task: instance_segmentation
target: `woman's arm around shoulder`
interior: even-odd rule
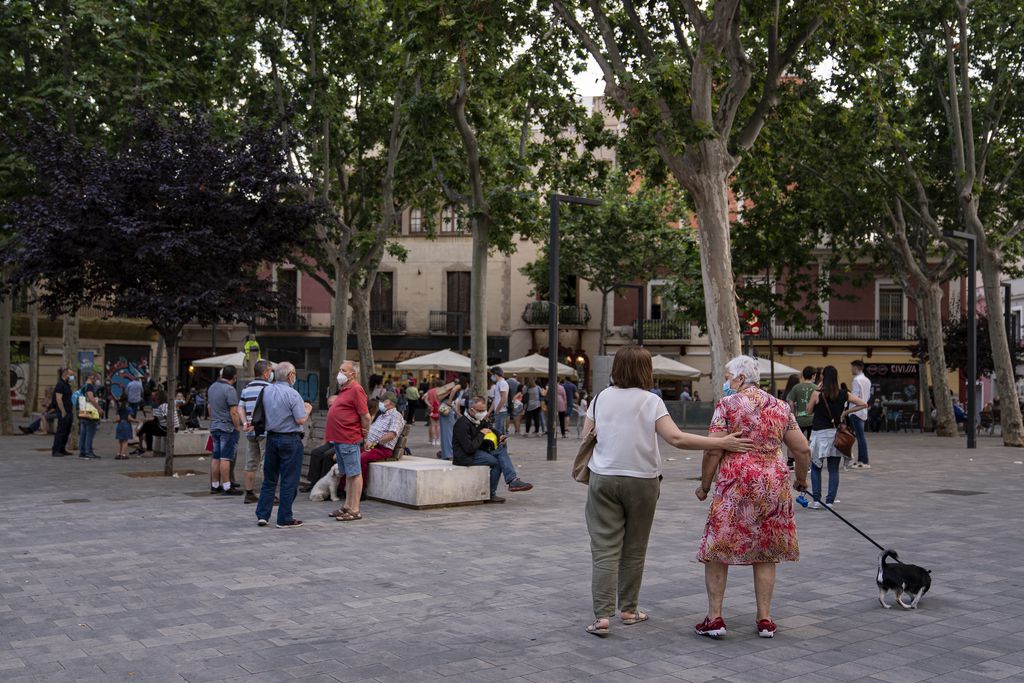
[[[669,415],[664,415],[656,421],[655,426],[656,431],[663,439],[676,448],[692,450],[704,450],[743,451],[753,450],[756,446],[752,440],[740,437],[740,432],[712,437],[707,437],[691,434],[681,431]]]

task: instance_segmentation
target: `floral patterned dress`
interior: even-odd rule
[[[721,460],[704,533],[697,556],[698,561],[736,565],[799,560],[799,554],[789,473],[781,447],[785,431],[800,428],[786,403],[755,387],[749,387],[739,393],[725,397],[717,404],[710,428],[711,433],[732,433],[738,431],[758,445],[750,452],[727,452]]]

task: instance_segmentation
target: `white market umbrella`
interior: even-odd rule
[[[214,356],[191,361],[191,365],[195,367],[208,368],[221,368],[230,365],[234,366],[240,370],[244,363],[244,352],[240,352]]]
[[[702,373],[697,369],[693,367],[661,355],[652,356],[653,373],[655,377],[673,379],[696,379],[700,377]]]
[[[397,369],[403,371],[447,371],[469,373],[471,364],[469,358],[461,354],[454,352],[449,349],[443,350],[400,362],[395,365]]]
[[[775,375],[777,380],[781,377],[793,374],[800,374],[801,371],[784,364],[777,361],[774,363]],[[760,374],[762,379],[769,379],[771,375],[771,371],[772,363],[766,358],[757,358]]]
[[[497,365],[507,374],[512,374],[532,376],[547,376],[549,368],[549,359],[539,354],[531,354],[531,355],[512,361],[505,362]],[[557,363],[557,371],[559,376],[575,376],[576,372],[572,367],[559,363]]]

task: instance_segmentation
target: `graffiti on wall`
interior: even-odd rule
[[[111,394],[115,399],[119,399],[125,390],[128,383],[137,377],[141,377],[149,374],[149,346],[107,345],[105,352],[105,381],[110,387]]]
[[[298,371],[294,388],[302,397],[304,401],[316,404],[318,394],[320,389],[318,372]]]

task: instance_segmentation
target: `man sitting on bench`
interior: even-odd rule
[[[397,397],[394,392],[386,392],[379,403],[377,415],[370,426],[366,440],[361,451],[360,462],[364,485],[363,489],[364,495],[368,487],[368,472],[370,463],[391,458],[396,445],[405,425],[405,420],[397,408]],[[339,493],[345,489],[346,478],[343,472],[339,484]]]
[[[533,486],[519,479],[509,456],[506,443],[507,435],[501,435],[489,444],[485,444],[485,436],[493,433],[487,418],[486,401],[483,397],[478,396],[470,399],[468,403],[468,409],[456,422],[453,429],[453,464],[460,466],[484,465],[490,467],[490,503],[504,503],[505,499],[496,495],[497,486],[503,474],[510,492],[529,491]]]

